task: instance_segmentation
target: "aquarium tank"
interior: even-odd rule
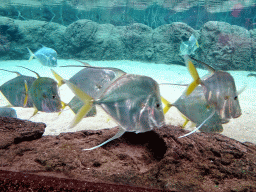
[[[6,191],[12,190],[79,191],[153,191],[157,190],[184,191],[256,191],[256,101],[255,97],[256,85],[256,0],[250,0],[198,0],[26,0],[1,0],[0,7],[0,110],[0,186]]]

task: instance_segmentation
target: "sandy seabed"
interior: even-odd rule
[[[246,77],[251,72],[245,71],[229,71],[236,81],[236,85],[238,90],[247,85],[245,91],[239,96],[239,100],[243,115],[236,119],[232,119],[229,123],[223,125],[224,130],[222,134],[242,142],[246,141],[256,143],[256,109],[256,101],[255,97],[256,85],[256,77]],[[44,122],[47,126],[44,135],[57,135],[62,132],[74,132],[80,130],[93,130],[109,128],[117,126],[117,123],[110,118],[100,107],[97,107],[97,116],[85,118],[75,127],[70,130],[69,126],[74,117],[73,112],[67,108],[66,108],[59,117],[57,113],[46,113],[40,112],[35,116],[30,118],[33,113],[34,109],[30,108],[14,108],[17,112],[18,118],[29,120],[36,122]],[[129,73],[144,75],[152,77],[159,83],[176,83],[185,84],[190,83],[192,79],[186,67],[178,65],[155,64],[138,62],[125,60],[115,61],[91,61],[83,60],[93,66],[110,67],[115,67]],[[37,77],[33,73],[17,66],[24,66],[37,72],[41,76],[53,77],[49,67],[43,66],[35,59],[30,62],[25,60],[17,61],[0,61],[0,68],[8,70],[17,71],[24,75],[27,75]],[[167,85],[160,85],[160,92],[162,96],[172,103],[183,93],[185,87],[181,86]],[[180,126],[185,122],[178,110],[174,107],[172,107],[165,116],[166,124],[170,124]],[[59,67],[55,67],[54,70],[64,78],[68,79],[81,69],[77,67],[63,68]],[[60,89],[61,98],[64,102],[68,102],[73,96],[73,94],[65,84]],[[17,76],[15,74],[3,71],[0,71],[0,85]],[[79,62],[72,60],[58,60],[58,66],[71,65],[79,65]],[[4,97],[0,93],[0,106],[4,106],[8,104]],[[200,77],[207,73],[207,70],[198,69]],[[193,130],[194,126],[189,122],[185,129]]]

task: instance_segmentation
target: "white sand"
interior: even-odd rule
[[[254,77],[246,78],[249,72],[243,71],[229,71],[236,81],[236,85],[238,90],[247,84],[247,88],[239,97],[240,104],[242,109],[242,116],[236,119],[232,119],[228,124],[223,125],[224,129],[222,134],[240,141],[247,141],[256,143],[255,119],[256,115],[256,107],[255,90],[256,78]],[[94,117],[84,118],[75,128],[69,129],[69,125],[75,115],[67,107],[65,110],[59,117],[57,113],[46,113],[40,112],[35,117],[30,118],[33,113],[33,109],[27,108],[15,108],[20,119],[28,119],[35,122],[42,122],[46,123],[47,127],[44,135],[56,135],[62,132],[72,132],[80,130],[93,130],[98,129],[111,128],[117,125],[100,107],[97,107],[97,115]],[[152,77],[159,83],[190,83],[192,79],[185,66],[175,65],[156,64],[128,61],[85,61],[94,66],[111,67],[115,67],[123,70],[128,73],[131,73],[145,75]],[[17,71],[25,75],[35,76],[34,74],[24,69],[16,67],[18,64],[29,68],[37,72],[42,76],[53,77],[48,67],[43,66],[35,59],[30,62],[26,61],[0,61],[0,68],[10,70]],[[173,102],[181,95],[185,88],[181,86],[161,85],[160,87],[161,95],[171,102]],[[165,116],[167,124],[178,125],[182,125],[184,121],[177,109],[172,107]],[[53,69],[64,78],[68,79],[82,68],[63,68],[57,67]],[[65,85],[60,88],[61,99],[65,102],[67,102],[73,97],[73,93]],[[16,76],[16,74],[9,73],[4,71],[0,71],[0,85]],[[71,60],[58,60],[58,66],[69,65],[77,65],[80,63],[72,60]],[[0,106],[4,106],[8,104],[2,96],[0,96]],[[198,69],[200,77],[208,72],[207,71]],[[195,128],[189,123],[185,128],[192,130]]]

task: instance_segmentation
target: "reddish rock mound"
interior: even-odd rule
[[[169,126],[140,134],[126,133],[120,138],[113,141],[100,148],[90,151],[81,151],[81,149],[92,147],[101,143],[111,137],[117,132],[117,128],[94,131],[84,131],[73,133],[64,133],[57,136],[39,136],[45,125],[11,118],[0,118],[1,146],[5,146],[0,149],[0,181],[2,189],[26,189],[38,190],[40,186],[47,191],[58,190],[72,190],[79,191],[87,189],[94,191],[121,191],[148,191],[155,189],[177,191],[256,191],[256,145],[251,143],[242,143],[219,134],[196,133],[184,138],[178,139],[179,136],[183,135],[187,132],[177,127]],[[8,144],[2,145],[7,137]],[[4,172],[6,171],[17,171],[15,172]],[[10,138],[20,138],[15,140]]]

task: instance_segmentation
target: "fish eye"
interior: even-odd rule
[[[52,98],[55,99],[57,97],[54,95],[52,95]]]
[[[238,96],[236,96],[235,95],[234,100],[237,100],[238,98]]]
[[[159,102],[158,104],[157,102],[156,107],[159,108],[160,106]]]

